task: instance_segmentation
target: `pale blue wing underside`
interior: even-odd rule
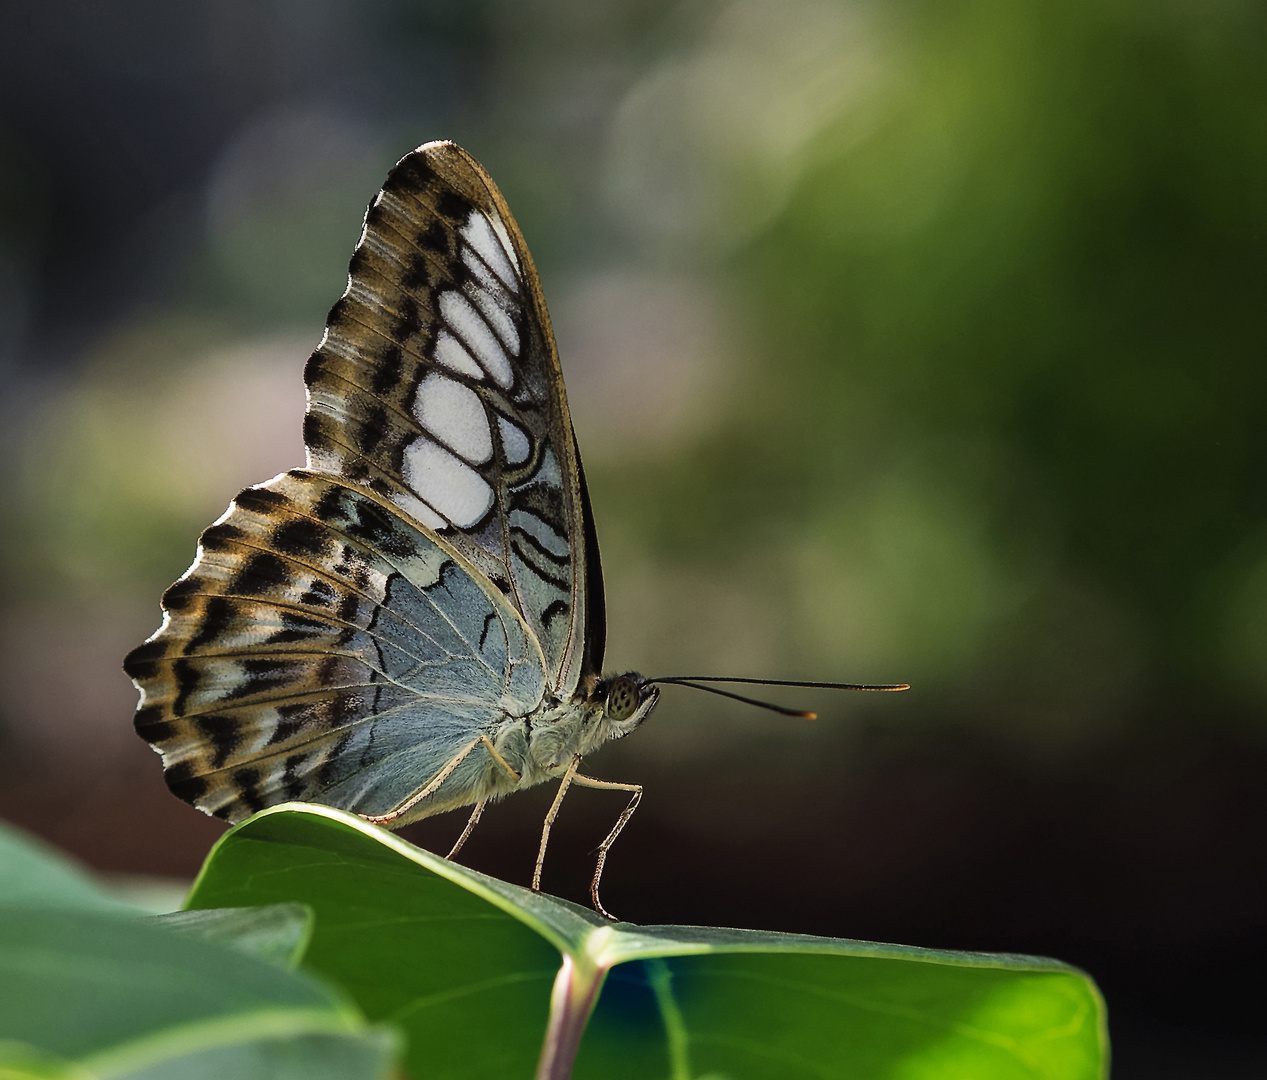
[[[205,810],[236,821],[263,806],[290,799],[315,801],[368,815],[383,815],[400,805],[482,734],[497,742],[507,760],[523,758],[521,719],[540,705],[548,685],[540,647],[506,597],[449,545],[368,492],[307,471],[293,471],[242,493],[203,537],[196,562],[164,598],[168,618],[156,636],[129,657],[128,670],[144,691],[137,727],[163,754],[172,790]],[[483,746],[470,754],[414,817],[450,808],[514,784]]]

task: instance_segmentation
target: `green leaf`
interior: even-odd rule
[[[166,928],[190,934],[202,940],[226,945],[289,970],[297,967],[311,939],[314,919],[311,909],[301,904],[276,904],[258,907],[216,909],[174,912],[158,916],[159,923]]]
[[[369,1029],[354,1006],[311,979],[282,969],[297,962],[309,933],[311,915],[299,905],[147,918],[108,894],[64,857],[9,827],[0,825],[0,1080],[185,1080],[189,1077],[374,1079],[385,1075],[396,1050],[394,1032]]]
[[[244,953],[164,927],[159,919],[100,912],[29,908],[10,905],[0,911],[0,1077],[86,1077],[161,1080],[207,1076],[276,1080],[280,1077],[372,1080],[386,1075],[396,1046],[392,1031],[369,1028],[355,1008],[311,977],[293,973]]]
[[[136,909],[106,892],[86,873],[64,856],[32,837],[0,821],[0,907],[7,905],[116,912],[122,914],[136,913]]]
[[[316,912],[315,933],[304,965],[343,985],[371,1019],[391,1020],[407,1033],[406,1069],[414,1076],[469,1078],[536,1074],[542,1080],[566,1077],[574,1061],[577,1078],[702,1080],[710,1076],[843,1078],[847,1077],[1095,1080],[1107,1074],[1107,1040],[1103,1002],[1088,976],[1056,961],[1027,957],[949,952],[837,939],[694,927],[647,927],[607,922],[586,909],[466,870],[346,813],[312,806],[270,808],[230,831],[214,847],[187,903],[191,908],[302,902]]]
[[[332,1079],[385,1077],[396,1052],[396,1037],[389,1029],[370,1029],[354,1006],[310,977],[283,970],[298,961],[310,930],[311,914],[298,905],[148,918],[107,893],[63,856],[12,828],[0,824],[0,1080],[184,1080],[191,1077]]]
[[[0,1040],[0,1080],[96,1080],[94,1074],[88,1073],[72,1063],[48,1054],[26,1044],[14,1041]]]
[[[213,849],[186,905],[192,909],[301,901],[316,912],[315,929],[304,965],[344,987],[371,1020],[390,1020],[409,1034],[406,1070],[413,1076],[529,1076],[542,1044],[560,952],[571,939],[564,931],[545,936],[538,925],[562,913],[587,928],[603,920],[447,863],[349,815],[314,807],[304,811],[266,811],[226,834]],[[432,864],[452,872],[463,885],[433,871]],[[522,920],[524,909],[539,913],[531,924]],[[526,895],[526,909],[519,908],[520,894]]]

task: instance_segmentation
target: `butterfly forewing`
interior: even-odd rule
[[[484,587],[463,557],[372,495],[311,472],[295,471],[241,493],[224,517],[204,533],[195,565],[163,597],[167,618],[159,634],[129,655],[125,668],[144,691],[136,728],[163,753],[169,784],[177,794],[208,812],[236,820],[264,806],[289,799],[314,799],[366,814],[383,814],[402,802],[480,733],[491,733],[509,716],[526,715],[540,703],[546,686],[543,657],[521,619],[499,592]],[[483,755],[470,758],[427,806],[430,813],[469,801],[469,792],[499,781],[497,768]]]
[[[331,312],[325,336],[306,368],[309,402],[305,431],[310,468],[368,488],[454,546],[510,601],[541,645],[549,683],[562,699],[572,696],[582,673],[586,634],[586,548],[578,464],[554,341],[537,277],[521,235],[492,179],[464,151],[450,143],[431,143],[401,159],[367,213],[363,234],[351,262],[348,290]]]

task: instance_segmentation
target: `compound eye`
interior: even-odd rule
[[[630,679],[620,675],[612,680],[605,702],[605,712],[610,719],[617,721],[625,720],[635,713],[639,705],[639,695],[637,685]]]

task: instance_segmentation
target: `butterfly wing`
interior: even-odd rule
[[[602,588],[595,543],[586,536],[587,504],[554,340],[538,278],[519,230],[494,182],[468,154],[451,143],[427,143],[397,163],[370,209],[350,267],[348,290],[331,311],[325,336],[306,367],[309,405],[304,428],[310,468],[368,488],[451,544],[506,596],[541,644],[548,682],[561,699],[571,698],[583,674],[597,670],[602,658]]]
[[[165,621],[156,635],[129,655],[124,668],[143,692],[135,723],[139,732],[162,753],[170,789],[204,811],[236,821],[267,805],[293,799],[316,801],[369,815],[387,813],[416,791],[476,738],[538,707],[546,690],[545,662],[538,643],[509,602],[460,553],[374,495],[312,472],[293,471],[240,494],[223,517],[203,534],[194,566],[164,594]],[[483,749],[469,757],[420,811],[439,812],[515,786]],[[501,746],[509,759],[518,757],[514,732]]]

